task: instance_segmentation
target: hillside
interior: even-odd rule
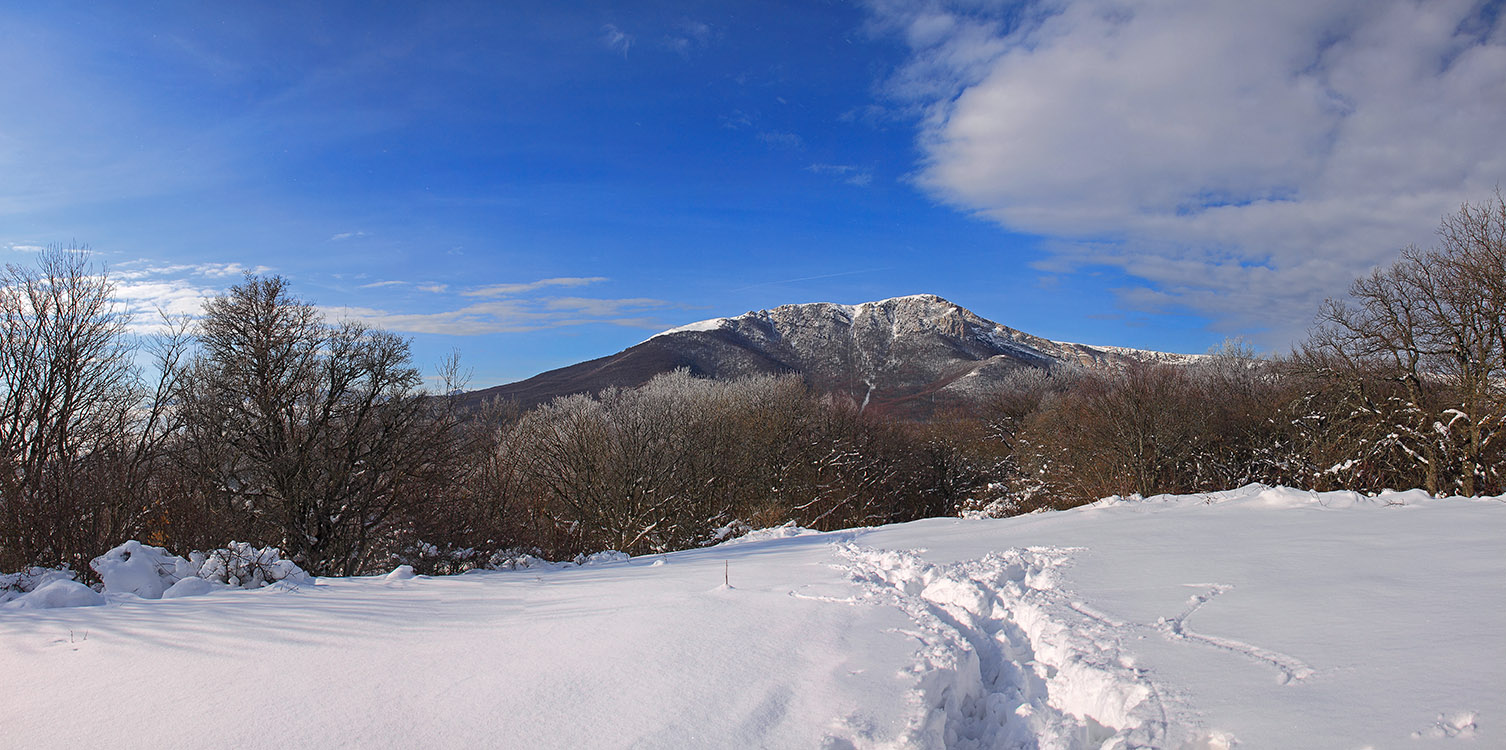
[[[823,303],[789,305],[695,323],[666,331],[616,354],[550,371],[526,380],[470,393],[469,399],[504,398],[529,406],[571,393],[595,393],[607,387],[635,387],[664,372],[685,367],[697,376],[724,379],[756,374],[799,373],[814,388],[871,408],[908,412],[924,411],[936,404],[994,391],[1016,370],[1067,367],[1111,369],[1136,361],[1183,361],[1189,357],[1119,348],[1104,348],[1047,340],[985,319],[960,306],[934,295],[913,295],[854,305]]]

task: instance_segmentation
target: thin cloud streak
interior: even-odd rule
[[[534,331],[585,325],[605,324],[648,329],[661,329],[667,326],[657,318],[643,314],[649,311],[677,307],[668,301],[644,298],[622,299],[568,298],[559,298],[494,300],[467,305],[456,309],[426,313],[405,313],[366,307],[324,307],[324,312],[332,318],[355,320],[396,332],[463,336]]]
[[[535,282],[498,284],[479,287],[460,292],[463,296],[480,297],[500,297],[520,294],[548,287],[580,287],[607,281],[607,277],[558,277],[542,279]]]
[[[730,291],[740,291],[768,286],[818,280],[864,274],[889,270],[893,267],[881,267],[855,270],[796,278],[761,282],[734,288]]]

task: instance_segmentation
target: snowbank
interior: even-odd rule
[[[781,539],[821,533],[812,529],[801,527],[792,521],[780,526],[761,529],[743,531],[741,534],[721,542],[716,546],[726,546],[760,542],[775,539]]]
[[[105,597],[87,586],[67,578],[60,578],[51,580],[35,589],[0,606],[9,609],[50,609],[54,608],[95,606],[105,604]]]
[[[1253,483],[1236,489],[1187,495],[1175,495],[1167,494],[1144,497],[1138,495],[1106,497],[1087,507],[1110,507],[1123,504],[1198,504],[1211,505],[1234,502],[1274,508],[1307,508],[1342,509],[1356,507],[1396,507],[1414,505],[1442,499],[1501,502],[1503,498],[1467,498],[1461,497],[1437,498],[1420,489],[1400,491],[1387,489],[1375,494],[1367,494],[1350,491],[1331,491],[1321,492]]]
[[[12,601],[58,580],[73,580],[77,577],[75,571],[33,567],[16,573],[6,574],[0,573],[0,604]]]

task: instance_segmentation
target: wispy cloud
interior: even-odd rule
[[[330,241],[340,241],[363,238],[369,235],[364,231],[350,231],[335,234],[330,237]]]
[[[715,37],[715,32],[709,24],[691,19],[686,19],[675,25],[675,30],[663,37],[663,45],[683,58],[688,60],[696,53],[708,47]]]
[[[750,116],[742,110],[734,110],[731,114],[723,116],[719,118],[723,127],[733,130],[739,130],[752,127],[753,122]]]
[[[662,300],[644,298],[624,299],[570,298],[494,300],[467,305],[453,310],[423,313],[407,313],[367,307],[326,307],[325,312],[333,318],[352,319],[398,332],[465,336],[497,333],[524,332],[584,325],[603,324],[658,330],[667,326],[663,321],[648,313],[677,307],[672,303]]]
[[[33,244],[21,244],[11,243],[6,246],[8,250],[15,252],[30,253],[37,253],[46,249],[42,246]]]
[[[603,28],[602,39],[608,49],[622,54],[625,59],[635,41],[635,37],[621,30],[615,24],[606,24]]]
[[[548,287],[579,287],[607,281],[607,277],[558,277],[538,280],[533,282],[497,284],[478,287],[460,292],[463,296],[480,297],[501,297],[520,294]]]
[[[1322,297],[1342,293],[1348,281],[1409,243],[1428,244],[1440,217],[1465,201],[1481,201],[1506,174],[1506,17],[1476,3],[1397,0],[1282,0],[1255,4],[1136,0],[1024,3],[991,17],[967,1],[914,4],[872,1],[875,24],[903,38],[911,49],[909,62],[887,83],[890,94],[919,113],[922,160],[916,181],[935,196],[1011,228],[1047,237],[1059,270],[1108,265],[1142,281],[1119,293],[1127,308],[1196,310],[1227,331],[1268,329],[1267,343],[1283,343],[1303,330]]]
[[[734,288],[732,291],[739,291],[773,285],[787,284],[864,274],[889,270],[893,267],[886,266],[882,267],[859,269],[846,271],[767,281]]]
[[[386,281],[379,281],[361,285],[360,288],[365,289],[372,289],[388,287],[403,286],[407,285],[408,282],[396,280],[388,280]]]
[[[808,166],[807,170],[813,173],[832,176],[847,184],[859,187],[867,187],[873,182],[873,176],[870,171],[851,165],[815,163]]]
[[[798,150],[804,147],[804,140],[796,133],[784,131],[765,131],[757,134],[758,140],[773,148],[792,150]]]

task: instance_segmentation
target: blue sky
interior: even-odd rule
[[[48,243],[86,242],[106,261],[132,307],[187,312],[250,269],[286,275],[303,298],[412,336],[421,365],[458,348],[478,388],[621,350],[669,326],[793,302],[855,302],[921,292],[937,293],[1003,324],[1055,339],[1199,352],[1234,334],[1282,348],[1298,336],[1321,300],[1407,243],[1428,244],[1439,217],[1465,200],[1483,200],[1506,173],[1506,37],[1497,2],[1171,2],[907,3],[301,3],[9,4],[0,9],[0,250],[14,263]]]

